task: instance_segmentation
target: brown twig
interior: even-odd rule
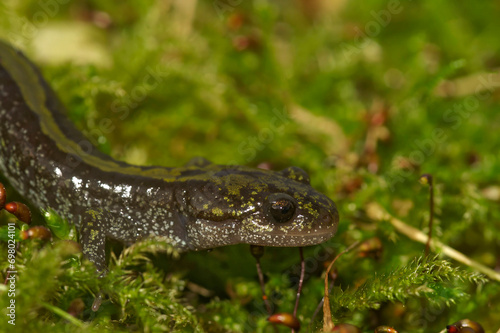
[[[323,310],[324,318],[323,331],[328,332],[332,330],[335,326],[332,320],[330,306],[329,294],[328,281],[329,272],[333,266],[335,262],[340,256],[349,251],[361,242],[357,241],[352,244],[344,250],[337,255],[332,261],[328,267],[325,273],[324,288],[324,297]]]
[[[252,256],[256,259],[256,264],[257,272],[261,289],[262,293],[262,298],[264,302],[266,308],[269,315],[270,317],[272,314],[272,310],[269,303],[265,290],[265,287],[264,276],[262,272],[261,264],[260,263],[260,259],[264,253],[264,247],[260,246],[252,245],[250,247]]]
[[[293,312],[293,317],[297,318],[296,317],[298,309],[299,301],[300,298],[303,285],[304,278],[305,272],[305,264],[303,252],[303,247],[299,247],[300,258],[301,262],[301,269],[300,273],[299,284],[297,290],[296,300]],[[296,331],[292,329],[292,333]]]

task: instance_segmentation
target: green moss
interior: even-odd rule
[[[402,332],[437,332],[458,319],[469,318],[480,322],[488,332],[498,330],[500,288],[497,282],[478,283],[471,271],[455,262],[412,260],[422,254],[424,246],[400,235],[389,222],[374,222],[366,216],[367,203],[376,202],[407,223],[426,232],[428,216],[427,189],[418,183],[419,174],[432,173],[436,184],[435,237],[488,267],[497,267],[500,239],[498,201],[500,162],[498,151],[499,110],[498,83],[488,73],[496,73],[500,63],[498,56],[499,7],[492,2],[401,1],[386,25],[380,15],[390,10],[388,1],[335,2],[317,11],[307,1],[288,3],[265,1],[199,1],[192,12],[187,1],[126,1],[75,1],[67,2],[26,0],[1,2],[0,37],[18,45],[37,62],[67,107],[69,116],[106,154],[137,164],[181,165],[198,155],[217,163],[255,166],[265,161],[278,170],[294,164],[309,172],[312,184],[338,202],[341,220],[338,235],[326,244],[306,250],[308,275],[298,314],[305,327],[322,297],[322,262],[352,242],[378,236],[384,247],[381,259],[360,258],[354,250],[336,263],[339,274],[332,295],[332,310],[336,316],[370,330],[369,322],[394,325]],[[18,293],[17,324],[26,331],[76,332],[119,331],[244,331],[271,332],[256,280],[254,264],[246,246],[216,249],[209,253],[190,253],[179,259],[144,251],[167,245],[147,242],[124,251],[118,244],[110,249],[111,260],[109,277],[98,280],[91,265],[68,253],[66,241],[54,240],[50,245],[24,240],[17,253]],[[268,294],[279,311],[293,311],[298,259],[297,249],[268,249],[262,261],[268,276]],[[78,297],[86,304],[78,325],[59,315]],[[89,310],[95,295],[102,288],[109,296],[96,314]],[[74,240],[74,231],[56,221],[57,237]],[[5,279],[7,246],[2,240],[0,251],[0,265]],[[374,151],[366,148],[367,136],[379,138]],[[380,127],[374,126],[373,114],[387,118]],[[8,303],[5,289],[0,289],[2,310]],[[12,329],[3,318],[0,322],[0,331]],[[8,188],[9,199],[23,201]],[[9,217],[2,211],[0,221],[4,227]],[[462,94],[452,88],[463,81]],[[321,327],[317,317],[312,323],[313,329]],[[44,224],[42,216],[35,216],[35,223]]]

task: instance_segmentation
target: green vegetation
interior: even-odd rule
[[[338,274],[330,299],[334,323],[349,322],[370,333],[376,325],[390,325],[402,332],[439,332],[450,323],[466,318],[480,322],[488,333],[499,329],[500,282],[480,276],[474,269],[437,252],[424,259],[424,245],[401,234],[387,219],[377,220],[368,208],[375,203],[408,225],[427,233],[429,215],[428,188],[417,181],[423,172],[434,176],[435,194],[434,237],[485,266],[500,270],[500,154],[500,98],[499,54],[500,8],[495,1],[468,2],[440,1],[293,1],[241,0],[187,1],[7,0],[0,4],[0,37],[18,46],[39,65],[68,109],[69,117],[107,154],[137,164],[179,165],[198,155],[220,164],[270,165],[276,170],[295,164],[309,172],[312,184],[337,202],[341,218],[338,235],[320,246],[305,249],[306,280],[298,312],[304,331],[321,329],[321,313],[310,322],[323,294],[323,263],[354,242],[378,237],[382,244],[381,255],[362,257],[356,248],[343,256],[335,264]],[[71,242],[56,239],[51,243],[23,241],[17,253],[16,328],[8,324],[5,314],[9,300],[6,286],[0,286],[0,331],[49,332],[183,332],[272,332],[262,300],[254,263],[246,245],[178,256],[167,244],[141,243],[125,250],[117,243],[110,250],[110,274],[100,281],[89,262],[80,261]],[[262,260],[270,300],[279,312],[292,312],[298,276],[298,249],[268,248]],[[97,314],[91,311],[92,301],[101,287],[108,295]],[[4,280],[7,269],[7,244],[0,242],[0,269]],[[61,239],[74,239],[74,232],[52,218]],[[77,299],[83,300],[84,310],[74,318],[66,312]],[[0,179],[8,188],[9,201],[16,197],[6,179]],[[3,227],[11,217],[2,211],[0,221]],[[43,215],[37,215],[34,223],[45,224]]]

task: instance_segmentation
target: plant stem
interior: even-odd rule
[[[421,176],[426,178],[429,186],[429,209],[430,213],[429,222],[428,229],[429,227],[428,234],[428,238],[426,244],[425,250],[425,254],[427,257],[430,251],[430,245],[432,237],[433,224],[434,210],[434,196],[433,179],[432,175],[428,174],[424,174],[426,175]]]
[[[273,315],[272,314],[272,310],[269,303],[267,295],[266,296],[265,285],[264,276],[262,270],[260,262],[260,259],[264,252],[264,248],[259,246],[256,246],[252,245],[251,248],[251,252],[254,257],[256,260],[256,267],[260,285],[262,293],[262,298],[269,316]]]
[[[332,320],[331,312],[330,307],[329,293],[328,280],[329,272],[332,268],[334,263],[340,256],[349,251],[359,244],[361,242],[356,241],[337,255],[332,261],[329,265],[325,272],[324,287],[323,310],[323,331],[328,332],[332,331],[335,326]]]
[[[83,322],[72,316],[72,315],[65,311],[57,307],[45,302],[41,302],[41,305],[48,310],[54,313],[63,318],[74,325],[80,328],[85,328],[86,324]]]
[[[303,285],[304,278],[305,272],[305,264],[303,252],[303,247],[299,247],[300,259],[301,265],[301,269],[300,274],[299,283],[297,291],[296,300],[293,312],[293,317],[295,317],[296,318],[299,302]],[[292,333],[296,331],[292,329]]]

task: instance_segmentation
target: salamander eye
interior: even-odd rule
[[[294,199],[288,195],[284,194],[273,194],[268,198],[269,208],[269,212],[272,217],[276,222],[283,223],[291,220],[295,213],[295,206]]]

